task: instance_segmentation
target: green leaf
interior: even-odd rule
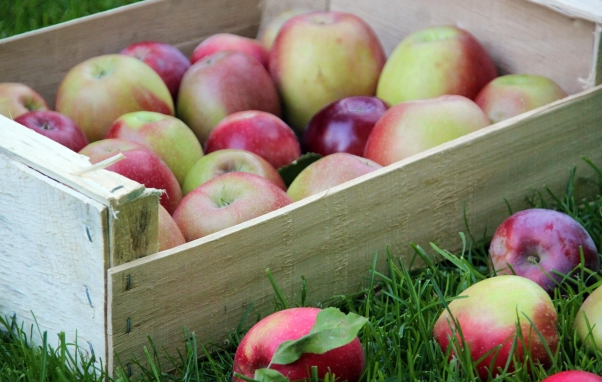
[[[360,329],[364,326],[368,319],[353,313],[350,313],[346,315],[336,308],[326,308],[319,312],[316,318],[316,322],[308,334],[296,340],[285,341],[278,347],[270,363],[284,365],[292,363],[299,359],[305,353],[322,354],[330,350],[346,345],[355,339]]]
[[[283,179],[287,187],[291,186],[290,185],[301,171],[314,162],[322,158],[321,154],[313,153],[307,153],[302,155],[297,159],[291,163],[278,169],[279,173]]]
[[[275,370],[266,368],[256,369],[254,376],[254,380],[261,382],[289,382],[289,379],[279,372]]]

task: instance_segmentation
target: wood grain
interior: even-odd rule
[[[564,190],[571,166],[577,166],[579,176],[587,180],[595,175],[581,159],[582,154],[599,160],[602,131],[598,122],[602,119],[602,86],[513,119],[489,127],[248,222],[168,251],[149,256],[109,270],[109,346],[122,357],[140,356],[148,335],[171,352],[181,346],[183,326],[195,332],[200,342],[221,344],[229,330],[233,330],[251,303],[259,313],[269,313],[273,306],[273,292],[264,271],[270,267],[283,293],[291,300],[298,299],[303,274],[309,286],[308,301],[315,303],[339,294],[357,291],[367,276],[374,255],[378,254],[378,269],[384,271],[386,249],[409,265],[413,254],[409,244],[413,242],[429,250],[430,241],[451,250],[462,248],[459,233],[467,231],[462,219],[465,211],[470,229],[494,228],[509,214],[504,199],[515,209],[526,208],[525,197],[535,190],[543,190],[544,184],[556,192]],[[131,331],[127,334],[124,329],[129,320]],[[129,278],[131,287],[126,290],[125,283]]]

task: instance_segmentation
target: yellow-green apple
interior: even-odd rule
[[[122,153],[125,158],[107,167],[106,170],[112,171],[120,174],[143,185],[148,188],[160,189],[165,191],[161,196],[160,201],[161,205],[172,215],[178,204],[182,198],[182,192],[176,178],[168,167],[158,156],[145,146],[137,142],[120,139],[103,139],[89,144],[80,151],[80,154],[88,156],[92,164],[96,163]]]
[[[268,72],[256,59],[242,52],[230,51],[221,51],[206,57],[192,65],[183,77],[177,103],[177,116],[185,122],[195,133],[200,142],[204,145],[212,129],[226,116],[235,112],[247,110],[256,110],[265,111],[280,117],[281,108],[278,92]]]
[[[337,381],[358,382],[363,372],[365,364],[365,357],[363,347],[357,336],[343,346],[336,347],[321,354],[306,352],[302,354],[300,358],[289,364],[272,363],[273,358],[281,344],[286,341],[293,341],[309,334],[316,322],[317,316],[322,310],[318,308],[308,307],[299,307],[282,310],[265,317],[252,327],[241,341],[235,353],[233,371],[248,378],[254,378],[256,370],[267,368],[280,372],[284,377],[291,381],[307,380],[311,368],[315,366],[318,371],[318,379],[322,380],[328,370],[335,376]],[[239,382],[243,380],[235,376],[233,380]]]
[[[211,36],[204,40],[195,47],[190,58],[190,62],[193,64],[207,56],[220,51],[237,51],[245,53],[255,58],[267,69],[268,65],[268,52],[264,45],[260,42],[258,40],[230,33],[219,33]]]
[[[162,205],[159,205],[158,224],[158,251],[162,251],[176,247],[186,242],[182,233],[170,214]]]
[[[381,43],[372,28],[360,17],[348,13],[329,11],[317,11],[294,16],[283,25],[275,40],[269,55],[269,69],[282,97],[284,121],[300,133],[313,115],[326,105],[338,99],[351,96],[375,96],[378,79],[386,59]]]
[[[145,63],[155,70],[167,86],[174,101],[176,100],[181,80],[185,72],[190,66],[190,61],[178,48],[170,44],[156,41],[142,41],[131,44],[119,52],[122,54],[134,57]]]
[[[190,128],[183,122],[175,117],[156,112],[138,111],[124,114],[115,120],[104,138],[119,138],[138,142],[148,147],[164,161],[176,177],[181,186],[187,174],[192,167],[203,155],[203,150],[200,143]]]
[[[164,114],[173,115],[174,111],[173,100],[165,83],[152,68],[136,58],[119,54],[109,54],[91,58],[82,62],[71,69],[62,80],[57,91],[55,109],[73,119],[82,129],[91,143],[104,138],[113,121],[125,113],[142,110],[159,112]]]
[[[320,110],[311,118],[302,135],[303,151],[317,153],[324,156],[338,152],[345,152],[359,156],[363,156],[366,142],[375,124],[388,109],[388,105],[377,97],[369,96],[355,96],[340,99],[329,104]]]
[[[497,76],[497,71],[495,65],[488,52],[472,34],[465,30],[455,26],[437,26],[419,30],[409,35],[402,40],[391,53],[382,71],[378,84],[376,95],[391,105],[410,100],[423,99],[449,94],[461,95],[473,99],[483,87]]]
[[[556,373],[548,377],[540,382],[602,382],[602,377],[592,373],[584,371],[578,370],[569,370]]]
[[[299,140],[293,130],[283,121],[278,117],[270,113],[254,110],[233,113],[224,118],[211,132],[205,144],[205,152],[210,153],[218,150],[229,149],[240,149],[252,152],[262,157],[277,169],[289,164],[301,156],[301,149]]]
[[[495,78],[482,89],[475,98],[475,102],[483,109],[490,119],[493,124],[525,112],[548,104],[552,102],[563,98],[568,95],[558,84],[551,79],[545,76],[529,74],[510,74]]]
[[[274,41],[277,35],[284,24],[287,21],[294,16],[305,13],[311,12],[313,10],[306,8],[299,7],[286,10],[280,13],[274,18],[265,25],[258,33],[257,38],[265,47],[268,51],[271,50]]]
[[[220,175],[231,172],[244,172],[256,174],[268,180],[281,189],[286,190],[285,184],[282,178],[276,169],[268,162],[257,154],[245,150],[237,149],[222,149],[207,154],[201,158],[192,166],[187,175],[183,184],[183,193],[185,195],[202,184]]]
[[[600,261],[596,246],[590,235],[582,225],[567,214],[553,210],[533,208],[515,213],[502,222],[493,235],[489,250],[491,268],[498,274],[515,274],[531,279],[552,295],[555,288],[562,280],[561,274],[570,274],[581,262],[581,249],[584,257],[584,266],[597,273],[600,268]]]
[[[485,114],[474,101],[460,95],[447,95],[428,99],[402,102],[388,109],[375,125],[366,143],[364,156],[384,166],[388,165],[482,128],[489,125],[490,121]]]
[[[47,110],[37,110],[24,113],[15,118],[14,121],[19,123],[38,133],[51,139],[76,152],[88,145],[88,141],[85,135],[79,126],[70,118],[58,112]]]
[[[435,339],[446,352],[450,346],[450,359],[467,347],[473,362],[483,359],[476,366],[481,379],[486,381],[489,374],[496,377],[499,368],[504,368],[512,357],[522,364],[527,360],[546,366],[551,362],[547,349],[554,355],[558,346],[557,313],[550,297],[538,284],[524,277],[513,275],[502,275],[481,280],[466,289],[443,310],[433,328],[433,335]],[[509,362],[509,372],[514,371],[514,362]]]
[[[576,332],[577,336],[584,345],[584,346],[590,350],[602,350],[602,287],[598,286],[584,301],[578,311],[573,324]]]
[[[187,242],[203,237],[278,209],[291,203],[290,199],[284,191],[266,179],[258,175],[244,172],[230,172],[214,178],[191,191],[183,198],[173,215],[174,219],[184,236]]]
[[[0,83],[0,114],[8,118],[14,119],[20,115],[29,111],[40,110],[47,110],[49,109],[43,97],[32,88],[22,83],[7,82],[5,83]]]
[[[319,159],[303,169],[295,178],[288,188],[287,192],[293,201],[297,201],[312,195],[326,190],[363,175],[383,167],[377,163],[359,156],[343,152],[328,155]]]

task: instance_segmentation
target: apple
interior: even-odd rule
[[[502,222],[493,235],[489,250],[491,268],[498,274],[515,274],[531,279],[552,295],[554,289],[562,279],[562,276],[553,273],[553,271],[563,274],[568,274],[581,263],[580,248],[582,248],[584,259],[584,266],[597,273],[600,268],[600,263],[597,248],[590,235],[581,224],[566,214],[553,210],[532,208],[515,213]]]
[[[43,97],[30,87],[21,83],[7,82],[5,83],[0,83],[0,114],[8,118],[14,119],[20,115],[29,111],[40,110],[47,110],[49,109]]]
[[[462,95],[473,100],[482,88],[497,76],[497,70],[493,61],[487,51],[475,37],[467,31],[455,26],[438,26],[419,30],[409,35],[402,40],[391,53],[382,71],[378,84],[376,95],[391,105],[395,105],[405,101],[430,98],[448,94]]]
[[[257,154],[245,150],[235,149],[223,149],[209,153],[198,160],[193,166],[188,173],[183,184],[183,193],[185,195],[202,184],[220,175],[231,172],[244,172],[256,174],[268,180],[282,190],[286,191],[286,187],[282,178],[276,169],[268,162]]]
[[[162,205],[159,205],[158,224],[158,252],[176,247],[186,242],[182,233],[170,214]]]
[[[307,8],[297,7],[299,8],[292,8],[284,11],[280,13],[263,27],[258,33],[257,38],[265,47],[268,51],[272,48],[274,40],[282,27],[288,20],[294,16],[305,13],[313,11]]]
[[[573,326],[576,332],[577,336],[587,349],[594,350],[602,350],[602,287],[597,287],[584,301],[576,314]]]
[[[301,156],[301,149],[299,141],[293,130],[283,121],[275,115],[263,111],[251,110],[233,113],[225,117],[211,132],[205,144],[206,153],[224,149],[240,149],[252,152],[262,157],[277,169],[289,164]]]
[[[480,377],[486,381],[489,373],[496,377],[498,368],[504,368],[510,358],[515,356],[522,364],[525,360],[525,344],[529,349],[530,361],[548,366],[551,361],[546,350],[546,345],[554,354],[558,346],[557,313],[550,297],[544,289],[534,282],[524,277],[513,275],[502,275],[481,280],[466,289],[444,309],[434,325],[433,336],[445,352],[449,346],[454,346],[449,358],[457,356],[456,352],[466,345],[474,362],[484,357],[482,361],[476,365]],[[516,325],[520,326],[522,336],[517,339],[514,354],[511,353],[514,339],[519,333]],[[509,362],[509,372],[514,371],[513,362]]]
[[[428,99],[402,102],[392,107],[378,120],[369,136],[365,147],[364,156],[384,166],[391,164],[464,135],[478,130],[490,124],[489,120],[483,111],[472,101],[466,97],[455,95],[447,95]]]
[[[138,142],[146,146],[161,158],[177,178],[178,182],[182,185],[187,174],[191,168],[203,155],[202,146],[190,128],[178,118],[156,112],[138,111],[125,114],[116,119],[108,130],[105,138],[119,138]]]
[[[274,354],[283,341],[296,340],[308,334],[316,322],[316,318],[321,309],[310,307],[301,307],[282,310],[265,317],[252,327],[241,341],[235,353],[233,368],[234,372],[253,379],[256,370],[266,368],[269,364],[271,369],[278,371],[291,381],[307,380],[309,368],[316,366],[318,370],[318,379],[322,380],[328,370],[335,375],[338,381],[358,382],[363,372],[365,364],[365,357],[361,342],[357,337],[347,344],[328,351],[322,354],[304,353],[298,360],[286,365],[270,364]],[[242,379],[234,377],[234,381],[242,381]]]
[[[143,185],[148,188],[160,189],[165,191],[160,198],[160,204],[172,215],[178,204],[182,198],[182,192],[177,180],[171,171],[163,161],[147,147],[139,143],[122,139],[104,139],[91,143],[84,148],[78,153],[88,156],[92,164],[96,163],[114,156],[119,153],[123,154],[125,158],[107,167],[106,170],[112,171],[120,174]]]
[[[269,69],[282,97],[284,121],[301,133],[313,115],[326,105],[336,100],[351,96],[375,96],[377,82],[386,59],[382,45],[372,28],[360,17],[348,13],[329,11],[316,11],[294,16],[283,25],[269,53]]]
[[[173,101],[166,85],[156,72],[149,66],[137,59],[126,55],[116,54],[110,54],[91,58],[71,68],[61,82],[57,91],[55,110],[73,119],[82,129],[91,143],[104,138],[113,121],[125,113],[142,110],[159,112],[164,114],[173,115],[174,111]]]
[[[224,51],[237,51],[245,53],[253,57],[263,65],[267,70],[268,64],[268,52],[264,45],[258,40],[230,33],[219,33],[211,36],[204,40],[195,47],[190,58],[190,63],[194,64],[205,57],[217,52]]]
[[[243,172],[230,172],[214,178],[204,183],[187,194],[182,200],[173,215],[174,220],[182,232],[187,242],[203,237],[262,215],[290,204],[291,200],[283,190],[259,175]]]
[[[76,152],[80,151],[84,147],[88,144],[88,140],[80,127],[76,125],[74,121],[68,117],[58,112],[47,110],[37,110],[24,113],[15,118],[14,121],[38,133],[47,137]]]
[[[568,95],[558,84],[551,79],[545,76],[529,74],[510,74],[495,78],[482,89],[475,98],[475,102],[483,109],[490,119],[492,123],[496,123],[563,98]]]
[[[569,370],[567,371],[562,371],[554,374],[548,377],[540,382],[602,382],[602,377],[592,373],[584,371],[578,370]]]
[[[382,166],[370,160],[348,153],[343,152],[328,155],[319,159],[303,169],[295,178],[288,188],[287,192],[293,201],[297,201],[312,195],[323,191],[381,168]]]
[[[317,153],[324,156],[338,152],[345,152],[359,156],[363,156],[366,142],[375,124],[388,109],[388,105],[377,97],[369,96],[356,96],[343,98],[329,104],[320,110],[311,118],[302,135],[302,143],[304,151]]]
[[[165,83],[174,101],[177,99],[178,92],[181,80],[185,72],[190,66],[190,61],[179,49],[172,45],[156,41],[142,41],[131,44],[119,52],[122,54],[134,57],[149,65],[161,78]]]
[[[222,51],[206,57],[192,65],[183,77],[177,104],[177,116],[185,122],[195,133],[200,142],[204,145],[212,129],[226,116],[235,112],[247,110],[256,110],[265,111],[280,117],[281,110],[278,92],[268,72],[256,59],[242,52],[228,51]]]

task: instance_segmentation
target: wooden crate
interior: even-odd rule
[[[431,241],[454,251],[461,245],[458,233],[465,230],[464,212],[471,229],[495,228],[508,214],[505,200],[518,209],[526,206],[524,199],[533,189],[542,190],[544,185],[561,193],[573,165],[578,167],[578,182],[588,194],[587,184],[595,175],[580,158],[584,155],[599,160],[602,138],[602,92],[599,48],[602,5],[598,1],[454,0],[443,2],[432,0],[297,0],[151,0],[0,41],[0,82],[23,82],[40,91],[51,105],[59,82],[71,67],[89,57],[116,52],[128,44],[147,38],[175,44],[187,54],[208,35],[226,31],[254,37],[260,25],[292,5],[352,12],[366,19],[375,28],[388,53],[408,32],[431,25],[456,24],[473,32],[490,51],[502,73],[531,72],[550,76],[573,95],[550,105],[491,126],[253,220],[164,252],[156,253],[158,194],[106,170],[92,170],[87,159],[0,116],[0,313],[33,325],[34,315],[40,328],[52,334],[66,330],[67,338],[89,346],[111,371],[116,365],[116,353],[123,360],[141,356],[149,334],[156,344],[172,352],[182,347],[184,326],[195,332],[200,342],[221,343],[252,303],[260,313],[271,312],[274,294],[264,272],[269,267],[286,296],[292,299],[300,289],[302,274],[308,280],[310,301],[320,301],[337,294],[356,291],[366,276],[376,253],[380,270],[384,268],[386,248],[409,263],[413,254],[409,242],[428,247]]]

